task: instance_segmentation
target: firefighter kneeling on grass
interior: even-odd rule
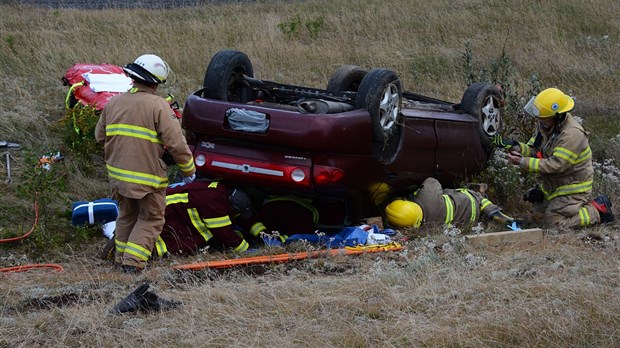
[[[243,253],[248,250],[249,244],[241,235],[234,230],[232,219],[236,217],[247,219],[252,215],[250,197],[240,189],[229,189],[222,182],[198,180],[187,184],[182,183],[170,185],[166,191],[165,223],[163,229],[156,242],[152,254],[160,257],[169,254],[190,254],[208,246],[217,249],[230,249],[238,253]],[[114,238],[106,245],[102,256],[107,259],[111,258],[114,247]]]
[[[592,153],[586,131],[569,112],[573,110],[575,103],[573,99],[556,88],[547,88],[531,99],[524,108],[525,112],[537,120],[537,128],[533,137],[526,143],[519,142],[499,136],[494,136],[494,144],[508,151],[508,161],[524,171],[537,173],[541,181],[540,185],[527,191],[524,195],[524,200],[532,203],[532,211],[535,221],[549,225],[564,227],[585,227],[614,221],[611,199],[603,193],[592,200],[591,195],[593,187],[594,170],[592,160]]]

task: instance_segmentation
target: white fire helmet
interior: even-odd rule
[[[123,69],[131,78],[148,84],[158,84],[165,83],[170,71],[169,65],[162,59],[158,56],[153,54],[145,54],[136,58],[134,62],[126,65]]]

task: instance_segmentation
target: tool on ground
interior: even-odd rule
[[[6,163],[7,177],[4,182],[8,184],[12,182],[12,180],[10,168],[10,160],[12,157],[9,151],[7,151],[3,153],[6,159]],[[21,144],[13,143],[5,141],[0,141],[0,148],[7,149],[17,149],[21,148]]]
[[[51,169],[51,165],[65,158],[59,153],[61,152],[56,152],[58,153],[52,153],[44,155],[39,158],[39,161],[38,166],[42,168],[49,171]]]
[[[12,181],[10,166],[10,160],[12,157],[8,151],[4,153],[4,154],[6,158],[6,164],[7,176],[5,180],[5,183],[10,184]]]
[[[21,148],[21,145],[16,143],[13,143],[5,141],[0,141],[0,148],[17,149]]]

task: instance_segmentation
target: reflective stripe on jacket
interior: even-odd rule
[[[162,159],[165,145],[186,177],[195,173],[193,158],[174,113],[164,98],[154,95],[148,87],[137,84],[132,90],[114,97],[105,106],[100,117],[95,130],[96,141],[104,145],[105,160],[111,184],[121,195],[138,200],[148,193],[163,189],[167,186],[167,166]]]
[[[592,154],[586,134],[582,126],[574,120],[568,113],[564,121],[549,133],[543,129],[539,128],[538,132],[542,138],[540,145],[535,144],[533,138],[526,144],[520,142],[521,152],[524,156],[519,166],[524,170],[539,173],[542,183],[541,188],[547,200],[560,196],[578,193],[591,193],[593,183],[593,175]]]
[[[218,182],[196,181],[191,183],[168,188],[166,198],[165,224],[159,240],[156,244],[158,253],[163,252],[164,248],[169,252],[173,254],[191,253],[214,243],[220,246],[231,248],[240,252],[247,250],[249,244],[235,232],[229,214],[229,204],[228,191],[224,185]]]
[[[495,205],[476,191],[465,189],[443,189],[439,181],[433,178],[427,178],[416,192],[413,201],[421,206],[423,213],[423,224],[440,225],[447,225],[472,226],[476,224],[482,214],[487,216],[494,212],[498,211],[499,207]]]

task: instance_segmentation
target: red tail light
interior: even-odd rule
[[[268,184],[269,183],[291,186],[311,187],[310,171],[309,167],[284,164],[280,164],[223,155],[205,154],[198,154],[195,159],[196,166],[207,174],[240,180],[249,181]]]
[[[313,170],[313,175],[315,184],[332,184],[336,183],[340,181],[344,178],[345,173],[340,169],[333,167],[316,165]]]

